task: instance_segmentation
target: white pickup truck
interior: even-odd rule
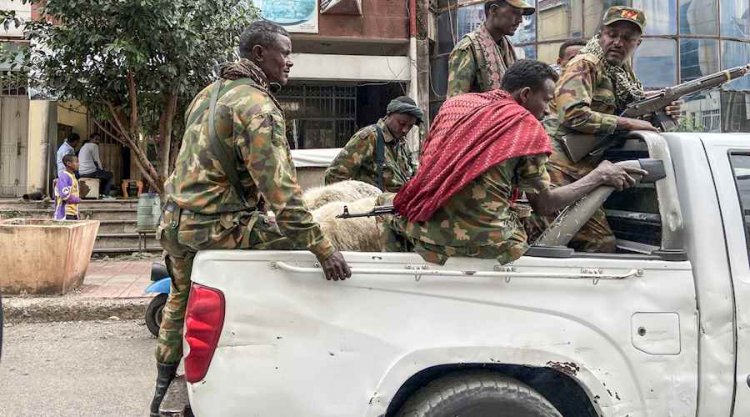
[[[190,411],[199,417],[242,416],[295,417],[614,416],[623,417],[649,416],[750,417],[750,135],[714,134],[658,134],[637,132],[622,147],[607,152],[608,160],[628,160],[648,157],[663,160],[666,178],[612,195],[604,205],[618,240],[618,253],[609,255],[577,253],[562,247],[535,247],[513,264],[501,266],[494,261],[452,257],[443,267],[425,263],[416,253],[344,253],[354,272],[350,281],[327,282],[313,256],[306,252],[208,251],[199,253],[194,264],[193,285],[185,328],[185,379],[175,379],[162,408],[167,416],[187,412],[179,394],[186,391]]]

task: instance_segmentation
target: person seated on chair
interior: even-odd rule
[[[423,148],[419,172],[394,196],[393,205],[399,215],[384,219],[386,251],[404,251],[413,247],[428,262],[444,264],[449,256],[459,256],[496,259],[503,264],[516,260],[528,250],[527,233],[512,208],[521,192],[525,192],[531,206],[537,212],[544,215],[573,203],[601,185],[610,185],[618,189],[634,186],[635,180],[629,173],[644,175],[644,170],[623,168],[607,161],[603,162],[588,175],[571,185],[552,189],[546,163],[551,152],[550,141],[540,121],[547,112],[548,105],[553,96],[558,74],[549,66],[536,60],[519,60],[509,67],[502,80],[502,89],[481,93],[462,94],[449,99],[444,103],[435,119]]]
[[[79,170],[80,176],[84,178],[95,178],[100,179],[101,183],[100,192],[100,197],[106,199],[111,199],[110,193],[113,179],[113,173],[103,169],[100,157],[98,145],[100,140],[100,134],[95,133],[90,136],[89,141],[85,141],[79,152],[80,169]]]

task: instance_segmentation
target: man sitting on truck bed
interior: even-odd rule
[[[394,198],[394,207],[401,216],[386,219],[386,251],[404,251],[403,239],[427,261],[442,264],[451,256],[495,258],[501,263],[508,263],[520,257],[528,248],[526,232],[511,208],[520,192],[525,192],[532,207],[538,213],[547,214],[573,203],[600,185],[610,185],[622,190],[636,183],[625,169],[605,161],[581,180],[567,186],[551,189],[546,166],[550,149],[549,138],[540,122],[553,95],[557,74],[550,66],[535,60],[520,60],[510,67],[503,78],[501,90],[460,95],[447,100],[439,111],[425,144],[419,172]],[[643,170],[634,170],[630,173],[644,174]]]
[[[287,32],[280,26],[260,20],[252,24],[240,37],[239,62],[225,64],[220,70],[220,79],[199,93],[188,108],[185,133],[174,171],[166,183],[167,200],[158,234],[162,245],[168,253],[166,260],[172,281],[171,291],[164,310],[157,346],[158,375],[156,392],[151,407],[151,416],[158,416],[158,409],[182,355],[182,330],[191,280],[192,263],[197,251],[208,249],[309,249],[319,260],[327,278],[336,280],[349,278],[351,272],[341,254],[336,251],[304,205],[285,135],[284,118],[281,107],[270,91],[270,83],[286,84],[291,66],[291,41]],[[268,217],[263,209],[263,199],[275,215],[275,221]]]
[[[559,81],[550,107],[551,115],[545,121],[546,129],[552,139],[553,149],[548,166],[549,175],[553,185],[562,186],[573,183],[590,173],[602,159],[602,152],[591,154],[575,162],[566,154],[564,141],[575,142],[572,133],[595,135],[602,140],[616,131],[631,131],[636,130],[657,131],[649,121],[618,116],[630,102],[644,98],[643,87],[635,75],[629,63],[633,54],[641,42],[646,20],[643,11],[629,7],[615,6],[608,9],[604,16],[601,29],[566,67]],[[607,221],[604,210],[599,209],[571,240],[569,246],[579,251],[592,252],[614,252],[616,248],[614,235]],[[679,105],[667,107],[667,112],[674,117],[679,114]]]

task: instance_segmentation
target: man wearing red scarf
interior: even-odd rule
[[[549,138],[539,121],[546,114],[548,102],[553,98],[557,74],[550,66],[535,60],[519,60],[509,68],[502,81],[502,89],[481,93],[460,95],[446,101],[435,119],[420,161],[421,170],[395,196],[393,203],[399,216],[386,219],[386,251],[400,251],[412,246],[427,261],[443,265],[449,256],[496,258],[501,263],[507,263],[519,258],[528,248],[526,232],[511,208],[520,192],[525,192],[533,209],[540,214],[549,214],[576,201],[600,185],[611,185],[619,190],[634,185],[635,181],[627,171],[606,161],[581,180],[567,186],[551,189],[546,164],[551,151]],[[634,170],[630,173],[644,174],[643,170]]]

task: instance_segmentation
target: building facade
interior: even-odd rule
[[[281,0],[254,0],[265,18],[285,26],[292,36],[294,66],[290,74],[290,83],[279,91],[278,97],[284,108],[287,120],[287,135],[292,149],[321,149],[342,147],[357,129],[373,123],[383,116],[388,102],[397,96],[408,95],[419,101],[418,87],[411,81],[417,82],[417,46],[411,40],[410,24],[415,23],[416,16],[410,16],[410,6],[424,10],[423,0]],[[424,83],[427,88],[427,52],[424,48]],[[428,96],[422,98],[426,106]]]
[[[567,39],[576,38],[588,39],[597,33],[604,11],[611,6],[625,5],[643,9],[648,20],[643,42],[636,52],[633,64],[637,74],[647,88],[662,88],[697,78],[720,70],[750,63],[750,1],[741,0],[529,0],[537,6],[537,13],[526,18],[512,39],[519,56],[555,63],[559,46]],[[722,89],[685,98],[682,129],[698,131],[722,131],[727,132],[750,131],[750,76],[725,85]],[[433,3],[437,18],[437,41],[431,59],[431,112],[434,113],[445,98],[448,54],[455,43],[484,20],[483,1],[469,0],[439,0]]]

